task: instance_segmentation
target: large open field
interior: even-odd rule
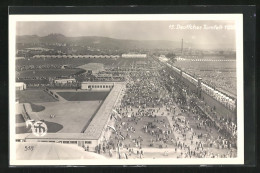
[[[25,90],[23,91],[18,91],[17,94],[20,100],[20,103],[31,103],[33,113],[37,114],[40,119],[44,120],[48,128],[48,132],[51,133],[61,132],[62,133],[80,133],[86,125],[91,119],[101,104],[100,100],[104,100],[109,92],[75,92],[67,90],[60,90],[59,94],[68,101],[57,101],[53,99],[50,95],[45,92],[41,90]],[[16,133],[23,133],[31,131],[24,126],[21,126],[16,128]],[[18,116],[16,119],[17,123],[22,122],[22,117]],[[55,117],[51,119],[50,115],[55,115]]]
[[[99,63],[103,64],[105,68],[116,67],[130,67],[136,63],[138,61],[144,61],[137,58],[130,59],[124,58],[114,59],[94,58],[74,58],[76,59],[68,58],[51,58],[49,59],[33,59],[27,60],[29,59],[24,59],[16,60],[16,66],[19,67],[32,65],[37,66],[51,66],[60,67],[63,65],[67,65],[72,67],[75,68],[79,66],[84,65],[90,63]]]
[[[108,94],[110,92],[57,92],[57,94],[58,94],[62,97],[68,101],[91,101],[104,100]]]
[[[83,70],[81,69],[37,69],[33,70],[28,70],[19,72],[19,75],[16,77],[22,78],[26,78],[26,77],[30,78],[37,77],[46,77],[44,78],[53,77],[70,76],[82,71],[83,73]]]
[[[45,107],[45,111],[38,112],[38,116],[45,121],[56,123],[62,126],[62,128],[57,132],[64,133],[80,133],[86,124],[90,121],[92,116],[96,111],[100,105],[101,103],[98,101],[85,101],[83,102],[57,102],[53,103],[49,102],[40,104]],[[55,117],[50,119],[50,115],[55,115]],[[48,129],[50,128],[47,123]]]
[[[19,102],[22,103],[34,103],[51,102],[55,102],[56,100],[51,96],[47,93],[42,90],[35,89],[31,89],[29,90],[17,91],[16,94],[16,98],[19,98]]]
[[[70,65],[73,67],[75,67],[89,63],[101,63],[105,65],[109,65],[117,62],[117,60],[111,59],[106,59],[100,58],[94,59],[86,58],[82,59],[78,58],[76,59],[64,58],[54,59],[56,58],[51,58],[49,59],[33,59],[29,60],[25,59],[17,60],[16,62],[17,66],[32,65],[40,66],[41,65],[54,65],[58,66],[65,65]]]

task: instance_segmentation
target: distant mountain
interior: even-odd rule
[[[132,49],[136,48],[153,49],[161,48],[166,49],[171,49],[180,48],[181,44],[180,42],[171,41],[163,40],[130,40],[116,39],[107,37],[93,36],[69,37],[67,37],[61,34],[52,34],[45,36],[41,37],[36,35],[31,35],[17,36],[16,38],[16,42],[19,43],[31,43],[29,44],[37,43],[54,44],[52,43],[72,44],[80,46],[86,46],[98,48],[103,49],[101,48],[112,49]],[[185,43],[185,46],[190,47],[192,47],[192,43]]]

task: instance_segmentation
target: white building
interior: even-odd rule
[[[82,82],[81,85],[81,89],[88,90],[100,91],[104,91],[108,90],[107,91],[111,90],[114,86],[114,82]]]
[[[16,86],[15,84],[16,88],[16,90],[25,90],[26,88],[26,84],[22,82],[16,82]]]
[[[54,83],[64,84],[76,82],[77,81],[73,78],[69,79],[60,79],[54,80]]]
[[[122,58],[147,58],[147,55],[145,54],[122,54]]]

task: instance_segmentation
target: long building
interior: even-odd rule
[[[122,54],[122,58],[147,58],[147,55],[145,54]]]
[[[39,59],[40,58],[94,58],[92,59],[97,58],[120,58],[120,56],[118,55],[35,55],[31,58]]]
[[[102,91],[111,90],[115,85],[115,83],[113,82],[82,82],[81,85],[81,89],[85,90],[94,91],[98,91],[98,90]]]

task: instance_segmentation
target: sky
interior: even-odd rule
[[[31,22],[17,22],[16,27],[16,35],[32,35],[45,36],[52,33],[59,33],[69,37],[86,36],[101,36],[120,39],[143,40],[159,40],[180,41],[183,37],[184,43],[188,42],[199,45],[204,48],[211,47],[221,48],[222,47],[235,48],[235,29],[227,29],[228,26],[234,26],[234,21],[227,21],[221,20],[223,21],[88,21],[84,22],[70,21],[61,21],[39,22],[35,21]]]

